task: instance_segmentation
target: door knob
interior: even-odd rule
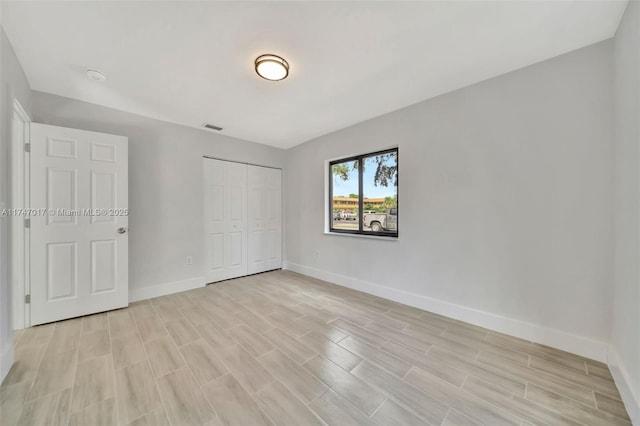
[[[127,231],[128,230],[124,227],[119,227],[117,230],[118,233],[121,234],[125,234]]]

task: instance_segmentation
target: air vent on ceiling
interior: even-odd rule
[[[204,127],[211,130],[221,131],[224,128],[207,123],[204,123],[203,126]]]

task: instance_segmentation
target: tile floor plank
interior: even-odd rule
[[[326,390],[327,386],[315,377],[308,371],[296,363],[278,350],[275,350],[259,358],[259,361],[269,373],[292,392],[298,396],[302,401],[308,404]]]
[[[401,332],[401,331],[390,328],[383,325],[375,320],[364,328],[378,335],[409,347],[417,351],[424,353],[428,351],[432,346],[431,344],[417,338]]]
[[[20,383],[8,385],[3,383],[2,387],[0,387],[0,424],[8,426],[16,425],[22,411],[27,394],[29,391],[31,386],[31,382],[22,382]]]
[[[330,361],[320,357],[317,357],[302,365],[334,391],[367,415],[371,415],[382,403],[386,398],[382,393],[364,381],[344,370]]]
[[[16,350],[45,346],[48,344],[56,324],[46,324],[27,328],[23,333],[16,345]]]
[[[585,371],[581,371],[548,361],[538,356],[531,355],[529,366],[534,369],[543,371],[584,387],[588,388],[616,399],[620,399],[619,393],[614,383],[598,376],[588,375]]]
[[[144,344],[149,358],[150,363],[156,377],[156,378],[160,377],[185,365],[183,358],[180,352],[172,340],[169,336],[165,336],[146,343]]]
[[[270,383],[274,381],[273,376],[262,366],[259,361],[237,344],[225,349],[221,353],[224,362],[227,367],[234,376],[248,392],[254,393],[259,391]]]
[[[292,359],[299,364],[303,364],[305,362],[316,356],[316,352],[278,328],[273,328],[263,334],[275,347],[276,347]]]
[[[379,347],[386,343],[388,339],[363,327],[360,327],[354,324],[348,322],[342,319],[338,319],[328,324],[330,325],[344,331],[345,333],[354,337],[359,340],[375,347]]]
[[[128,333],[122,337],[112,338],[111,342],[112,350],[112,355],[114,362],[114,367],[118,369],[146,360],[146,355],[144,346],[138,334],[134,332],[132,333]]]
[[[567,381],[562,378],[544,371],[534,369],[495,355],[482,352],[478,358],[478,361],[486,364],[504,372],[523,379],[529,382],[570,397],[584,403],[595,407],[595,399],[592,390]]]
[[[295,320],[296,324],[300,325],[318,334],[322,335],[335,343],[339,342],[349,335],[331,324],[325,324],[322,320],[312,316],[307,315],[299,318]]]
[[[66,352],[51,354],[43,357],[31,389],[27,397],[28,400],[33,400],[55,392],[59,392],[65,389],[72,388],[77,358],[77,350],[72,350]]]
[[[406,382],[453,408],[459,411],[466,416],[481,423],[489,425],[519,425],[521,421],[519,417],[500,409],[468,392],[457,387],[449,384],[417,368],[413,368],[405,379]]]
[[[183,346],[180,349],[184,357],[187,364],[198,382],[203,385],[212,381],[227,373],[228,370],[220,357],[216,355],[206,343],[202,339]]]
[[[176,425],[203,425],[216,419],[216,414],[202,392],[199,386],[188,369],[184,367],[167,374],[157,380],[159,392],[165,407],[167,416],[171,424]]]
[[[109,333],[108,329],[97,329],[99,330],[83,331],[79,339],[79,350],[78,361],[81,362],[89,359],[106,355],[111,355],[111,345]]]
[[[579,402],[551,391],[532,384],[528,384],[527,389],[526,398],[541,405],[545,406],[562,413],[568,417],[583,423],[588,423],[596,420],[599,425],[613,425],[626,426],[631,424],[628,419],[623,419]]]
[[[595,392],[595,396],[598,409],[614,415],[623,419],[628,420],[629,418],[625,408],[623,402],[618,399],[608,397],[608,396]]]
[[[424,393],[400,379],[378,367],[365,361],[356,367],[353,371],[354,375],[370,383],[396,402],[405,407],[430,424],[439,425],[447,414],[448,406],[442,402]]]
[[[228,332],[232,338],[246,349],[249,353],[255,357],[259,357],[272,350],[275,348],[267,339],[257,333],[246,325],[242,325],[229,329]]]
[[[146,414],[134,420],[127,425],[131,426],[169,426],[169,422],[166,415],[163,407],[159,407]]]
[[[46,349],[45,356],[76,350],[79,344],[79,339],[82,323],[82,317],[57,323],[56,324],[51,339]]]
[[[136,320],[137,327],[141,338],[143,342],[147,342],[164,336],[167,334],[167,329],[160,318],[156,314],[151,316],[146,316],[142,318]]]
[[[87,407],[82,410],[71,415],[69,419],[69,426],[85,426],[89,425],[94,426],[111,426],[118,423],[117,418],[116,403],[114,397]]]
[[[451,408],[441,426],[483,426],[483,424],[473,420],[456,410],[452,409]]]
[[[523,419],[534,424],[578,426],[580,423],[563,416],[557,412],[536,404],[519,396],[513,396],[507,392],[489,383],[471,376],[464,383],[463,388],[474,395]]]
[[[59,426],[63,426],[68,424],[69,416],[69,408],[71,392],[71,387],[58,392],[47,395],[38,399],[27,402],[24,406],[18,421],[18,425],[36,425]]]
[[[339,343],[342,347],[371,362],[383,368],[401,378],[405,376],[408,373],[412,366],[408,363],[387,352],[370,345],[353,337],[348,337]]]
[[[440,378],[441,379],[456,386],[461,386],[467,376],[466,373],[451,366],[443,362],[411,349],[395,342],[388,342],[380,349],[391,354],[413,366],[419,367],[422,370]]]
[[[339,345],[326,338],[326,337],[315,332],[311,332],[299,338],[299,340],[318,354],[323,357],[335,363],[344,369],[350,371],[362,361],[362,358],[358,356]]]
[[[375,412],[371,418],[380,426],[416,426],[423,425],[424,421],[419,418],[390,399],[387,399]]]
[[[45,345],[30,347],[32,348],[24,347],[16,350],[14,355],[15,359],[14,363],[4,380],[2,385],[11,385],[19,383],[27,382],[31,384],[37,375],[41,360],[44,355]]]
[[[115,397],[113,362],[109,354],[104,356],[92,358],[88,360],[78,363],[73,389],[72,396],[71,412],[75,413],[82,410],[91,405],[99,403]]]
[[[116,371],[115,375],[116,385],[116,390],[118,409],[121,422],[126,424],[156,408],[162,406],[152,371],[146,359],[138,363],[133,364]]]
[[[263,334],[269,330],[273,328],[267,321],[266,319],[254,313],[247,309],[242,309],[234,314],[235,316],[254,331],[259,334]]]
[[[328,390],[315,399],[309,406],[313,411],[329,425],[342,425],[367,426],[372,424],[371,420],[363,413],[331,389]]]
[[[302,425],[315,426],[322,426],[325,424],[283,385],[278,382],[272,382],[259,391],[256,395],[257,401],[260,407],[271,419],[275,419],[278,425],[287,426],[298,426]]]
[[[220,420],[224,425],[233,426],[241,426],[252,425],[256,426],[273,424],[269,418],[264,414],[255,401],[242,387],[236,379],[230,374],[225,375],[203,387],[203,391],[205,396],[214,407]]]
[[[428,352],[427,356],[438,360],[470,375],[500,387],[512,394],[519,396],[524,397],[527,380],[518,378],[519,377],[504,372],[498,368],[494,368],[488,365],[481,363],[469,358],[452,353],[436,347],[434,347]]]
[[[99,313],[83,317],[82,322],[82,334],[86,333],[101,330],[108,330],[108,318],[106,313]]]

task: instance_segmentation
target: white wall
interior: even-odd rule
[[[295,147],[287,152],[286,243],[289,268],[559,347],[604,360],[611,324],[613,114],[612,109],[612,41],[606,41],[418,104],[336,132]],[[323,234],[325,173],[324,160],[366,152],[399,144],[399,240],[394,242]]]
[[[204,284],[203,269],[203,183],[202,155],[282,168],[284,155],[282,150],[196,129],[176,125],[41,92],[34,92],[33,99],[34,121],[43,123],[127,136],[129,140],[129,206],[130,210],[129,261],[130,296],[135,299],[157,296],[160,292],[177,291]],[[193,256],[193,265],[186,265],[186,256]]]
[[[10,205],[9,187],[10,169],[11,124],[13,113],[13,103],[16,98],[28,114],[31,110],[31,90],[21,66],[3,30],[0,29],[0,183],[0,211]],[[0,216],[0,383],[13,363],[13,340],[11,308],[11,287],[9,279],[9,252],[10,248],[9,229],[9,218]]]
[[[625,402],[628,412],[635,423],[640,425],[640,170],[640,3],[632,0],[628,5],[615,37],[614,54],[615,86],[615,202],[614,230],[615,240],[613,319],[611,338],[612,344],[612,371]]]

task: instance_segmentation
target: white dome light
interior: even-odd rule
[[[255,59],[255,69],[257,74],[262,78],[273,81],[277,81],[285,79],[289,73],[289,65],[287,61],[278,56],[270,54],[264,54]]]

